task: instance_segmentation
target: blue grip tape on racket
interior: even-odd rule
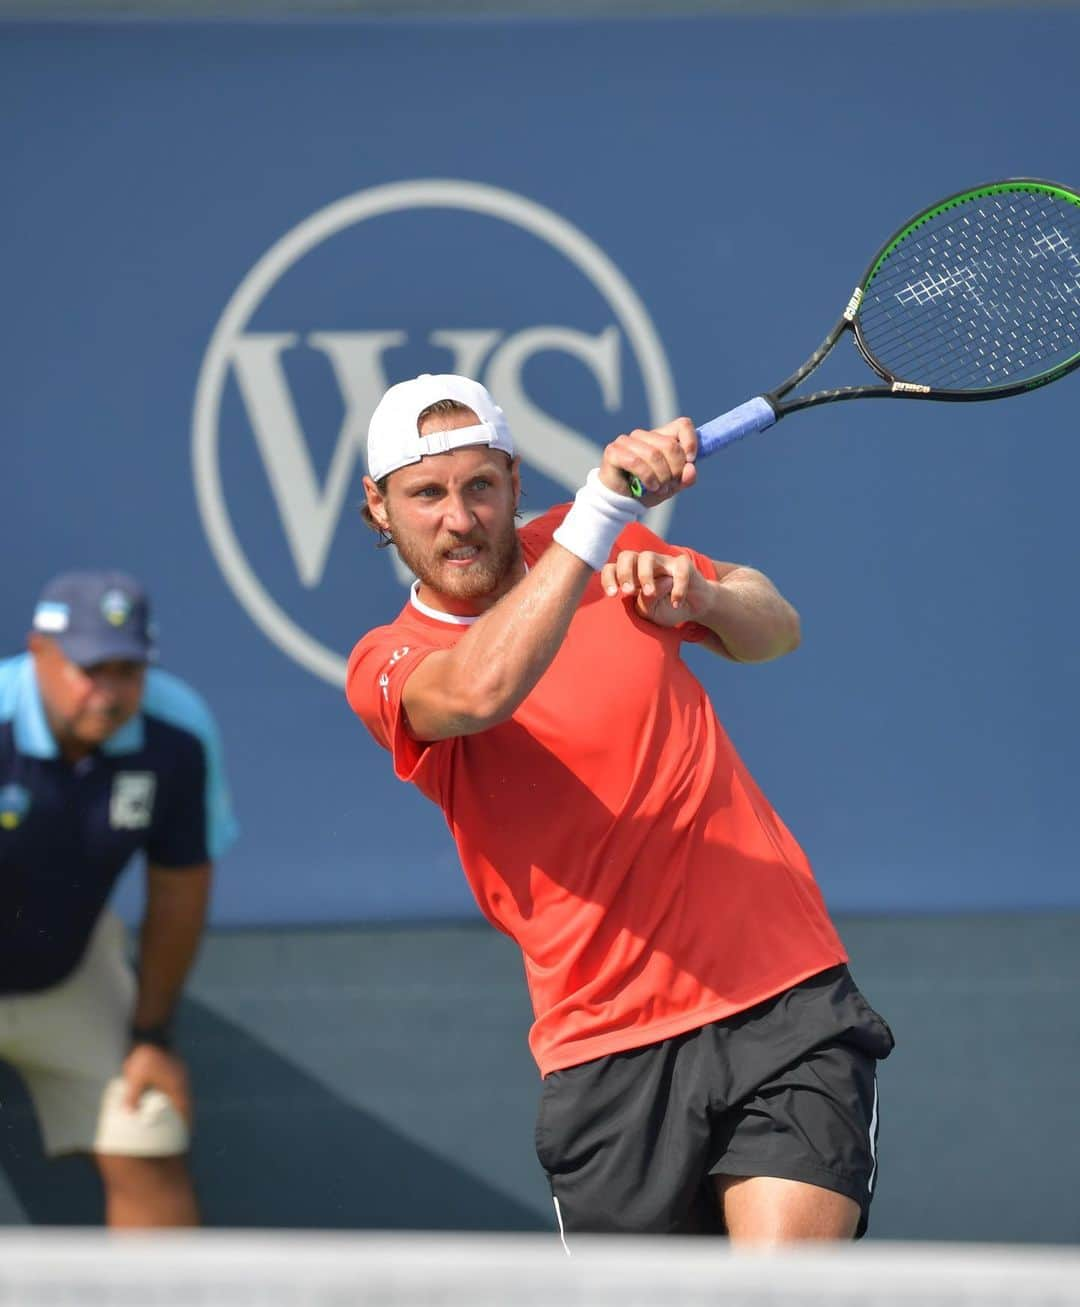
[[[699,444],[697,459],[708,457],[725,446],[747,435],[767,429],[775,423],[777,415],[772,405],[762,397],[756,397],[697,428]],[[641,483],[635,476],[628,480],[633,497],[641,498],[645,491]]]

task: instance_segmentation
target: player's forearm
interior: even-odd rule
[[[455,646],[443,670],[448,696],[456,696],[461,706],[456,728],[446,733],[474,733],[508,719],[552,664],[594,569],[561,546],[553,543],[527,574],[504,598],[476,621]]]
[[[196,956],[205,924],[212,869],[206,866],[172,870],[154,868],[148,869],[146,907],[140,932],[138,992],[132,1025],[141,1029],[157,1027],[168,1023],[178,1002],[184,981]]]
[[[776,589],[766,576],[752,568],[738,567],[726,573],[720,581],[708,582],[706,603],[695,619],[717,635],[729,655],[739,661],[752,663],[769,661],[793,651],[800,642],[800,621],[797,611]]]

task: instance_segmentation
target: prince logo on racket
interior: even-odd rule
[[[395,547],[418,578],[400,615],[361,638],[348,662],[348,702],[392,759],[395,772],[443,808],[476,900],[489,920],[521,945],[535,1018],[529,1041],[544,1080],[535,1137],[561,1232],[724,1232],[742,1242],[853,1237],[864,1230],[876,1175],[876,1063],[893,1048],[890,1030],[859,993],[803,852],[750,777],[680,652],[683,642],[698,642],[734,663],[771,661],[798,646],[799,617],[764,574],[662,541],[641,523],[645,509],[694,488],[699,437],[687,419],[617,437],[574,498],[517,530],[518,462],[504,414],[481,384],[460,377],[425,375],[390,388],[370,420],[365,517]]]

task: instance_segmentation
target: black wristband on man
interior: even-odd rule
[[[173,1045],[171,1024],[167,1022],[162,1022],[155,1025],[145,1026],[132,1025],[130,1035],[132,1045],[145,1044],[150,1044],[168,1051]]]

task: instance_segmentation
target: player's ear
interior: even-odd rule
[[[365,494],[367,512],[376,529],[385,532],[389,532],[389,526],[384,495],[380,490],[377,484],[366,474],[363,478],[363,486]]]
[[[510,466],[511,470],[513,500],[515,513],[518,511],[522,492],[520,475],[521,461],[519,456],[514,456],[511,460]]]

